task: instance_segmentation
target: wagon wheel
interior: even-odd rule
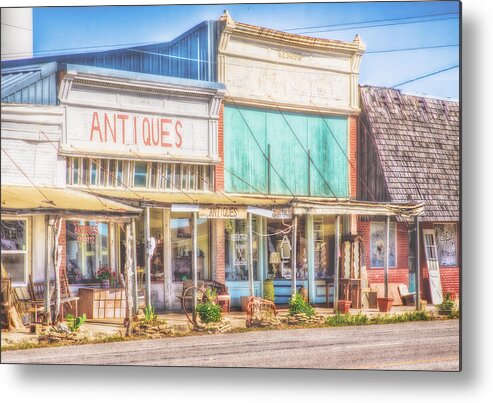
[[[193,315],[192,309],[188,313],[186,305],[187,300],[192,301],[192,308],[193,306],[193,295],[195,290],[197,302],[203,302],[208,301],[212,302],[203,289],[198,287],[191,286],[184,291],[182,295],[182,309],[185,314],[187,318],[193,325],[197,326],[197,323]]]

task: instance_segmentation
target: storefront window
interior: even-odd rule
[[[27,219],[13,220],[5,220],[1,219],[1,264],[11,278],[13,283],[23,284],[27,284],[27,263],[28,259],[27,232]]]
[[[226,220],[225,225],[225,265],[226,271],[225,276],[227,281],[246,281],[249,279],[248,274],[248,243],[247,220]],[[254,234],[252,241],[253,255],[253,279],[258,281],[258,235]],[[252,226],[253,231],[257,232],[257,224],[254,218]]]
[[[81,283],[94,282],[98,281],[96,275],[99,268],[109,266],[109,254],[108,223],[104,223],[92,221],[66,221],[67,275],[70,283]]]
[[[386,223],[382,222],[374,222],[370,224],[370,266],[374,268],[383,268],[385,264],[385,258],[386,248],[385,244],[386,232]],[[389,240],[389,261],[388,263],[389,267],[396,267],[396,223],[390,223]]]
[[[333,262],[335,235],[335,221],[333,217],[327,217],[314,217],[313,226],[314,224],[314,261],[315,279],[326,279],[334,275],[334,266]]]
[[[172,213],[171,218],[171,247],[172,265],[173,281],[182,281],[193,279],[192,266],[193,247],[192,236],[192,215],[185,213]],[[211,278],[210,268],[209,264],[210,258],[209,235],[209,223],[207,219],[197,219],[197,276],[199,280],[207,280]]]
[[[457,228],[455,224],[437,224],[435,226],[437,245],[437,252],[439,264],[441,266],[457,266],[457,235],[456,230]]]
[[[147,163],[138,161],[136,163],[135,161],[134,176],[134,186],[137,187],[146,187],[147,185]]]

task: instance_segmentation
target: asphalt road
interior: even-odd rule
[[[459,371],[459,320],[454,320],[349,327],[250,332],[246,333],[194,336],[101,344],[1,352],[1,363],[117,365],[238,367],[361,369],[391,369]]]

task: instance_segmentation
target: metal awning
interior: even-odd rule
[[[401,216],[408,217],[422,214],[424,207],[424,203],[399,203],[358,201],[346,199],[334,199],[315,197],[272,196],[207,192],[203,193],[156,192],[152,191],[128,189],[94,189],[95,192],[103,197],[108,197],[121,201],[146,206],[166,207],[190,205],[198,211],[198,206],[216,205],[229,206],[243,206],[248,207],[250,212],[257,214],[255,208],[264,211],[262,215],[266,215],[267,210],[277,210],[274,215],[279,214],[279,208],[285,211],[291,210],[293,214],[300,215],[304,214],[331,215],[355,214],[360,215]]]
[[[22,186],[1,185],[1,207],[2,213],[18,214],[49,213],[62,213],[65,215],[87,215],[112,216],[136,216],[140,214],[141,209],[137,208],[87,192],[66,188]]]
[[[380,216],[393,216],[410,217],[420,215],[424,210],[424,203],[410,204],[412,203],[399,203],[371,202],[350,200],[340,201],[327,200],[323,202],[313,202],[301,201],[293,203],[294,214],[325,215],[343,215],[350,214]]]

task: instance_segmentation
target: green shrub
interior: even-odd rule
[[[201,321],[205,323],[220,322],[222,318],[221,306],[219,306],[208,301],[204,303],[197,304],[196,308],[196,312],[197,312]]]
[[[451,297],[450,293],[445,293],[444,298],[442,303],[437,305],[438,310],[438,314],[441,315],[447,316],[449,318],[458,318],[459,316],[459,310],[455,307],[455,302]]]
[[[269,279],[264,281],[263,286],[263,293],[264,299],[274,302],[275,298],[274,283],[272,279]]]
[[[315,309],[305,300],[302,294],[297,293],[289,300],[289,310],[290,314],[294,314],[303,313],[310,317],[316,315]]]
[[[145,311],[145,317],[143,321],[145,323],[151,323],[155,322],[157,318],[157,313],[156,315],[154,307],[150,306],[146,306]]]
[[[355,315],[347,314],[344,315],[338,314],[326,318],[326,325],[331,326],[351,326],[366,325],[370,323],[368,317],[364,314],[359,313]]]
[[[77,332],[80,328],[82,324],[87,320],[85,312],[83,315],[79,317],[75,317],[71,314],[67,314],[65,317],[66,320],[68,325],[71,332]]]

